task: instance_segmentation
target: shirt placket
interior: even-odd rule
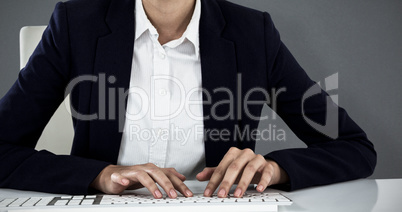
[[[149,162],[154,164],[159,167],[164,168],[166,163],[166,159],[168,146],[170,129],[169,128],[170,123],[169,119],[170,109],[170,99],[171,93],[169,89],[169,82],[168,78],[170,69],[169,60],[166,52],[164,48],[159,44],[157,40],[157,35],[152,38],[153,42],[154,52],[153,61],[154,69],[153,71],[154,77],[152,81],[151,91],[153,99],[151,107],[155,115],[154,117],[151,117],[153,138],[150,147],[149,158]]]

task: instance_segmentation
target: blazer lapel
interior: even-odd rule
[[[204,135],[205,147],[206,165],[209,167],[217,166],[230,147],[237,146],[237,142],[233,137],[235,128],[237,124],[237,73],[235,47],[233,42],[226,39],[221,36],[225,23],[224,19],[217,1],[213,0],[202,0],[202,9],[200,24],[200,46],[202,77],[202,81],[204,92],[204,102],[206,102],[211,98],[211,104],[203,104],[204,120]],[[230,132],[230,141],[217,140],[214,132],[222,133],[223,132]]]
[[[98,82],[93,84],[92,90],[90,112],[98,114],[98,119],[90,122],[90,149],[91,157],[97,159],[104,160],[115,164],[117,161],[125,118],[125,112],[127,96],[124,93],[128,90],[129,86],[132,62],[135,29],[134,12],[134,0],[119,0],[117,1],[112,1],[106,18],[106,22],[111,32],[98,40],[94,70],[94,75],[98,77]]]

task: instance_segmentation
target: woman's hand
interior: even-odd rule
[[[177,190],[185,196],[188,197],[192,196],[193,194],[187,186],[182,182],[186,180],[185,176],[179,173],[173,168],[160,168],[153,164],[149,163],[149,164],[129,166],[122,166],[110,165],[105,168],[102,171],[92,183],[91,187],[108,194],[118,194],[128,189],[136,189],[146,187],[156,199],[164,197],[156,184],[157,182],[159,184],[170,198],[177,198]]]
[[[242,197],[247,188],[251,184],[257,184],[257,191],[262,192],[270,185],[284,183],[288,182],[288,175],[277,163],[271,160],[267,160],[261,155],[257,155],[250,149],[239,150],[238,148],[232,147],[226,154],[218,166],[213,168],[206,168],[196,176],[199,181],[205,181],[210,180],[204,192],[204,196],[211,196],[220,184],[217,196],[223,198],[227,196],[232,185],[236,183],[238,184],[234,194],[235,197]]]

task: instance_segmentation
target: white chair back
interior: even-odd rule
[[[63,102],[59,107],[47,125],[40,138],[36,147],[37,150],[45,149],[56,154],[70,154],[74,134],[70,110],[69,95]],[[46,26],[26,26],[21,29],[20,34],[20,65],[21,69],[25,66],[36,47],[40,41]]]

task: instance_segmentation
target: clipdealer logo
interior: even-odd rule
[[[333,139],[338,138],[339,134],[339,127],[338,122],[339,124],[338,115],[339,114],[338,107],[338,95],[336,94],[328,96],[325,96],[326,100],[326,118],[325,116],[326,123],[323,125],[312,120],[308,117],[305,108],[305,104],[308,99],[317,95],[322,95],[323,90],[321,87],[321,82],[318,82],[305,92],[302,99],[302,112],[304,120],[311,126],[318,131],[327,136]],[[330,76],[325,79],[325,91],[330,92],[338,89],[339,85],[339,77],[338,73],[337,73]]]
[[[237,118],[241,119],[241,111],[234,111],[234,104],[238,104],[238,110],[241,108],[250,119],[261,121],[269,118],[268,116],[260,117],[253,115],[249,109],[250,105],[267,103],[275,112],[277,108],[277,97],[288,90],[286,88],[274,89],[270,92],[262,88],[253,88],[247,92],[244,98],[237,96],[238,103],[235,100],[235,94],[230,89],[224,88],[217,88],[210,93],[204,89],[195,90],[190,92],[185,92],[181,85],[181,82],[171,77],[155,77],[150,80],[157,82],[161,80],[170,81],[178,85],[181,92],[184,96],[177,111],[173,114],[161,117],[157,116],[153,112],[154,108],[148,108],[152,104],[150,95],[141,88],[133,87],[129,89],[111,87],[117,80],[114,76],[106,77],[105,73],[98,76],[86,75],[77,77],[70,82],[66,89],[66,96],[80,83],[86,81],[98,84],[99,95],[98,110],[91,114],[81,114],[71,105],[66,105],[71,112],[72,116],[80,120],[89,121],[97,119],[102,120],[119,120],[119,130],[123,131],[125,120],[126,118],[135,119],[140,119],[150,112],[153,120],[166,119],[170,118],[184,110],[192,119],[208,119],[212,118],[216,120],[229,119],[234,119],[236,113],[240,114]],[[306,91],[302,98],[301,105],[302,115],[304,119],[312,128],[335,140],[339,135],[338,118],[338,95],[327,96],[322,94],[321,82],[318,82]],[[224,99],[215,103],[212,107],[211,114],[212,117],[207,117],[194,115],[188,107],[189,103],[196,104],[189,99],[194,92],[202,92],[207,98],[197,104],[212,104],[212,96],[217,93],[227,92],[228,99]],[[322,95],[326,102],[325,120],[324,124],[318,123],[308,117],[310,115],[305,106],[310,98],[318,95]],[[139,95],[141,98],[141,111],[137,114],[131,114],[126,111],[125,105],[128,95]],[[325,80],[325,91],[331,92],[338,89],[338,82],[339,80],[338,73],[329,76]],[[226,104],[230,106],[230,111],[224,115],[216,113],[216,108]],[[263,95],[267,101],[258,101],[249,99],[254,94]],[[241,87],[241,74],[238,78],[239,87]],[[276,120],[276,113],[272,113],[272,119]],[[106,95],[108,95],[109,102],[106,102]],[[106,104],[110,106],[106,112]],[[118,109],[116,114],[115,109]],[[236,92],[238,94],[243,92]]]

